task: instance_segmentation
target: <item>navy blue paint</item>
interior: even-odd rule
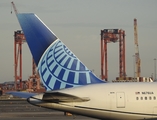
[[[64,48],[60,48],[59,50],[55,51],[55,54],[61,50]]]
[[[41,64],[42,67],[45,63],[45,60],[43,60]]]
[[[76,70],[76,67],[78,60],[74,59],[71,67],[72,70]]]
[[[50,67],[54,61],[54,58],[48,65],[48,67]]]
[[[71,59],[70,57],[69,57],[64,66],[66,69]]]
[[[47,69],[46,67],[42,73],[41,72],[42,76],[43,76],[47,70]]]
[[[65,72],[65,69],[62,69],[59,74],[58,79],[62,80]]]
[[[60,60],[58,63],[61,64],[61,63],[65,58],[67,55],[64,55]]]
[[[80,66],[79,70],[84,71],[85,70],[85,66],[80,62]]]
[[[68,78],[67,81],[69,83],[74,83],[74,80],[75,72],[69,72]]]
[[[55,60],[56,59],[61,56],[64,52],[62,52],[57,56],[56,56]]]
[[[52,75],[49,75],[47,79],[46,84],[48,85],[52,77]]]
[[[48,61],[52,56],[52,54],[48,56],[47,59]]]
[[[61,83],[60,81],[56,80],[54,88],[54,90],[56,90],[60,89]]]
[[[79,73],[79,84],[83,84],[81,85],[86,84],[87,84],[87,80],[86,75],[85,73]]]
[[[58,66],[59,65],[55,65],[55,66],[51,72],[53,75],[56,70]]]
[[[99,83],[97,82],[102,83],[103,83],[105,82],[101,80],[94,76],[93,73],[90,72],[89,75],[90,73],[90,80],[92,84],[95,83]]]
[[[37,66],[38,64],[38,63],[41,57],[45,51],[49,46],[50,44],[54,42],[57,38],[42,22],[38,19],[39,18],[34,15],[36,14],[30,13],[24,13],[20,14],[17,14],[17,18],[18,18],[20,24],[26,38],[26,40],[30,49],[36,64]]]

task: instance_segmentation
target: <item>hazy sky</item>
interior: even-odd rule
[[[134,64],[133,59],[133,55],[135,50],[134,41],[134,34],[133,19],[137,17],[139,47],[141,62],[141,76],[150,77],[154,71],[154,58],[157,58],[157,17],[156,13],[157,9],[157,0],[14,0],[15,5],[20,13],[25,12],[29,12],[36,13],[53,32],[69,47],[82,62],[98,76],[100,75],[100,30],[107,29],[121,29],[125,30],[126,36],[126,70],[127,76],[133,76],[133,66]],[[0,82],[9,81],[14,80],[14,44],[14,39],[13,35],[15,30],[21,30],[21,29],[14,13],[14,11],[12,15],[10,11],[14,9],[11,6],[11,0],[1,0],[0,3],[0,69]],[[119,43],[108,43],[108,68],[109,80],[112,80],[119,76]],[[31,68],[32,60],[30,52],[28,48],[27,43],[23,43],[23,80],[27,80],[32,73]]]

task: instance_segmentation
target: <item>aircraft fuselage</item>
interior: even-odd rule
[[[81,98],[89,98],[89,101],[83,102],[61,102],[55,103],[39,100],[41,99],[43,94],[40,95],[35,98],[41,98],[39,99],[29,98],[28,100],[30,103],[35,105],[53,109],[63,111],[71,112],[71,113],[83,115],[92,117],[100,119],[157,119],[157,85],[156,81],[151,83],[114,83],[100,84],[96,84],[84,86],[73,88],[58,90],[59,92],[73,95],[78,96]]]

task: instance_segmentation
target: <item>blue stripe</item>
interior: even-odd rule
[[[71,59],[68,64],[67,68],[72,70],[74,69],[71,69],[73,61],[73,59]]]
[[[46,85],[49,85],[50,81],[52,77],[52,75],[49,75],[46,81]]]
[[[62,46],[61,43],[59,46],[59,43],[58,43],[55,48],[56,49]]]
[[[63,49],[64,48],[59,48],[61,49],[55,50],[55,54]]]
[[[60,89],[61,82],[57,80],[56,81],[54,86],[54,90],[56,90]]]
[[[58,78],[59,78],[61,81],[65,72],[65,69],[62,69],[59,74]]]
[[[61,64],[61,63],[65,58],[67,55],[64,55],[59,61],[58,63]]]
[[[84,71],[85,70],[85,66],[80,62],[80,69],[78,70]]]
[[[74,80],[75,72],[69,72],[69,73],[68,77],[67,82],[73,84],[74,82]]]
[[[48,65],[48,67],[50,67],[54,61],[53,59]]]
[[[71,69],[76,70],[76,66],[78,61],[75,59],[74,58]]]
[[[47,70],[47,68],[45,68],[44,71],[42,71],[41,75],[43,76]]]
[[[45,60],[43,60],[41,64],[42,67],[44,63],[45,65]]]
[[[86,84],[87,84],[87,79],[86,81],[87,77],[86,79],[86,74],[84,73],[79,73],[79,83],[83,85]]]
[[[58,66],[59,65],[55,65],[55,66],[51,72],[54,73],[56,70]]]
[[[69,57],[66,55],[65,59],[61,62],[61,65],[65,67],[66,67],[65,64]]]
[[[52,56],[52,54],[50,54],[47,58],[48,61]]]
[[[66,69],[71,59],[70,57],[69,57],[64,66]]]
[[[62,52],[57,56],[55,57],[56,59],[61,56],[64,52]]]

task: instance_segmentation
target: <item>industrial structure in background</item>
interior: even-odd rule
[[[14,34],[14,71],[15,85],[15,89],[23,88],[22,87],[22,45],[25,41],[25,37],[23,33],[21,32],[23,31],[15,31]]]
[[[137,75],[133,77],[130,77],[126,76],[126,71],[125,52],[125,31],[121,29],[107,29],[101,30],[101,79],[107,81],[108,81],[108,68],[107,49],[107,43],[112,43],[110,42],[116,43],[114,42],[119,42],[119,77],[116,77],[116,80],[111,81],[114,82],[150,82],[154,81],[150,78],[152,77],[141,77],[141,71],[139,51],[138,39],[137,28],[137,21],[138,20],[134,19],[134,34],[135,52],[135,56],[134,54],[135,60],[136,65],[135,63],[136,72],[133,73]],[[10,82],[6,82],[2,84],[0,84],[0,91],[4,90],[3,91],[4,93],[7,91],[16,90],[32,92],[42,92],[46,90],[40,81],[40,78],[38,72],[37,72],[35,63],[33,59],[32,60],[32,74],[27,80],[23,80],[22,75],[22,44],[27,41],[26,40],[24,34],[21,30],[19,30],[14,32],[14,76],[15,80]],[[11,2],[12,5],[17,16],[18,12],[13,2]],[[155,63],[156,64],[156,59],[154,59]],[[156,66],[155,67],[155,74],[156,72]],[[156,78],[156,74],[154,75],[155,77],[153,78]]]
[[[23,80],[22,77],[22,44],[26,41],[25,38],[25,37],[22,31],[19,30],[14,32],[14,71],[15,85],[15,89],[18,90],[25,90],[30,91],[28,92],[40,90],[40,78],[36,69],[36,66],[34,61],[32,58],[32,75],[27,79],[29,80]]]
[[[36,66],[34,60],[32,60],[32,75],[27,79],[29,80],[23,80],[22,77],[22,45],[26,40],[24,34],[21,30],[19,30],[14,32],[14,71],[15,85],[14,83],[15,88],[13,89],[18,90],[26,90],[32,92],[30,91],[35,91],[40,90],[41,86],[40,88],[40,78],[38,73],[36,69]],[[17,16],[18,12],[16,8],[14,3],[12,1],[11,3],[14,9],[15,14],[16,14]]]
[[[114,82],[153,82],[153,78],[151,77],[141,77],[141,64],[140,64],[141,62],[139,52],[138,36],[137,27],[137,19],[134,19],[134,40],[135,50],[135,54],[133,55],[135,58],[134,74],[134,76],[132,77],[124,77],[126,76],[122,77],[116,77],[116,80],[111,81]],[[135,75],[136,72],[136,77]]]
[[[151,82],[153,81],[151,77],[141,77],[141,68],[140,61],[141,63],[139,52],[138,38],[137,29],[137,21],[138,20],[134,19],[134,39],[135,51],[135,55],[132,55],[136,58],[135,59],[134,76],[132,77],[128,77],[126,74],[125,50],[125,31],[120,29],[107,29],[101,30],[101,79],[104,80],[108,81],[108,67],[107,50],[107,43],[114,42],[119,42],[119,77],[116,77],[116,80],[111,81],[114,82]],[[136,72],[136,77],[135,75]],[[136,67],[136,71],[135,69]]]
[[[101,30],[101,79],[104,80],[108,81],[108,66],[107,51],[107,43],[115,42],[119,42],[119,78],[122,78],[126,77],[126,72],[125,57],[125,31],[120,29],[103,29],[105,30]]]
[[[134,35],[135,49],[135,57],[136,69],[136,73],[135,71],[136,75],[137,79],[139,77],[141,77],[141,67],[140,63],[141,63],[139,52],[138,38],[137,27],[137,19],[134,19]]]

